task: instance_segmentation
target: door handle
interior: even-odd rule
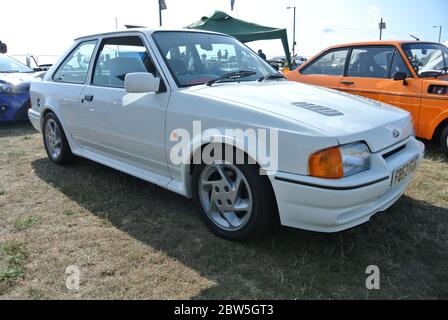
[[[348,85],[354,85],[354,82],[350,81],[341,81],[341,84]]]
[[[88,102],[92,102],[94,98],[94,96],[92,95],[85,95],[84,98],[84,100]]]

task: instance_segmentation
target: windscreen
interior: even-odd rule
[[[32,70],[26,66],[16,60],[4,55],[0,55],[0,73],[24,73],[31,72],[34,70]]]
[[[412,44],[404,44],[403,49],[412,65],[419,75],[421,75],[426,72],[430,72],[432,71],[446,73],[448,72],[448,48],[443,45],[439,44],[427,43],[414,43]]]
[[[159,50],[178,85],[182,87],[204,84],[210,81],[232,72],[248,71],[255,72],[252,76],[247,77],[237,80],[240,81],[255,81],[274,72],[272,68],[256,54],[236,39],[228,36],[212,34],[192,32],[156,32],[153,36]],[[236,79],[228,79],[222,82],[237,81]]]

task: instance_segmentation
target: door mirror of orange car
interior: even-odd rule
[[[407,79],[407,74],[403,72],[397,72],[396,74],[395,72],[394,79],[396,81],[403,81],[403,85],[408,85],[408,83],[406,79]]]

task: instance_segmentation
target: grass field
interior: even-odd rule
[[[405,196],[387,212],[376,216],[370,223],[339,234],[325,235],[278,227],[271,235],[247,244],[235,244],[213,237],[199,220],[191,201],[155,186],[82,158],[68,167],[56,167],[47,159],[40,136],[29,124],[0,126],[0,298],[43,299],[207,299],[343,299],[347,298],[374,299],[448,298],[448,161],[435,146],[427,144],[427,154],[423,167]],[[381,290],[371,291],[365,289],[366,267],[377,264],[381,271]],[[66,266],[75,265],[80,269],[80,290],[71,292],[65,288]]]

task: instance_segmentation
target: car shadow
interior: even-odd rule
[[[192,201],[151,184],[88,160],[80,159],[72,165],[63,167],[54,165],[47,158],[33,161],[32,166],[38,177],[58,190],[94,215],[99,217],[141,242],[166,254],[213,281],[216,285],[203,291],[192,299],[206,299],[262,298],[266,299],[319,298],[396,298],[405,297],[448,298],[448,256],[445,243],[448,223],[448,210],[425,202],[405,197],[385,213],[377,215],[370,223],[338,234],[321,234],[280,227],[276,227],[272,233],[248,243],[232,243],[213,236],[205,227],[196,213]],[[374,292],[365,290],[366,268],[370,265],[378,265],[384,273],[382,290]]]
[[[422,142],[425,144],[425,149],[426,147],[425,154],[425,158],[430,160],[439,162],[448,163],[448,155],[443,154],[439,143],[432,141],[423,140]]]
[[[0,122],[0,137],[18,137],[30,135],[38,133],[29,121],[16,121],[14,122]]]

